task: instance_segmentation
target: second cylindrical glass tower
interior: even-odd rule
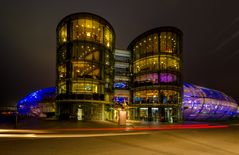
[[[182,91],[183,87],[182,72],[182,33],[179,29],[172,27],[160,27],[155,29],[150,30],[142,34],[135,39],[131,43],[128,47],[128,50],[132,51],[132,61],[131,65],[133,88],[132,106],[139,107],[138,112],[139,117],[148,117],[148,120],[153,120],[151,119],[156,118],[162,121],[166,121],[171,122],[171,121],[181,119]]]

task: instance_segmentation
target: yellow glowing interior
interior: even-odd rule
[[[103,44],[107,47],[112,47],[112,43],[113,37],[112,31],[106,26],[95,20],[87,19],[78,19],[73,21],[73,40],[86,40],[98,42]]]
[[[66,66],[64,65],[60,65],[58,68],[59,78],[62,79],[60,78],[65,78],[66,74]]]
[[[67,28],[66,24],[63,26],[62,26],[59,32],[59,42],[62,43],[63,43],[67,41]]]
[[[160,35],[160,52],[172,53],[176,51],[176,46],[177,42],[176,38],[176,34],[171,32],[161,32]]]
[[[98,87],[99,87],[98,83],[91,81],[77,81],[77,82],[72,84],[72,92],[77,94],[84,93],[100,93],[97,91],[99,91]]]
[[[153,71],[154,70],[158,70],[159,68],[164,70],[168,69],[175,70],[179,70],[179,59],[176,57],[169,56],[163,55],[160,56],[160,66],[158,61],[159,57],[158,55],[153,55],[155,56],[151,56],[140,59],[134,62],[133,68],[133,72],[136,73],[149,70]]]
[[[150,35],[144,38],[137,42],[133,49],[134,55],[135,55],[135,59],[138,59],[145,56],[146,55],[148,55],[158,53],[158,36],[157,34],[153,34],[151,35]]]
[[[99,79],[99,68],[98,66],[93,64],[89,62],[79,61],[71,63],[73,64],[73,68],[72,77],[77,78],[86,78]]]
[[[179,92],[172,90],[159,90],[161,91],[155,90],[144,90],[142,91],[138,91],[134,92],[134,98],[140,98],[141,102],[147,103],[150,99],[155,101],[159,101],[163,103],[173,103],[173,101],[174,100],[175,102],[174,103],[179,103],[177,102],[176,101],[178,101],[180,97],[179,96]]]
[[[64,82],[60,82],[58,85],[58,90],[59,92],[57,93],[66,93],[66,83]]]

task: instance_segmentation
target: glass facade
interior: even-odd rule
[[[83,102],[100,101],[104,101],[106,103],[112,103],[114,90],[113,91],[114,77],[114,54],[115,34],[111,25],[105,20],[99,16],[88,13],[76,13],[78,14],[73,14],[66,17],[58,24],[57,29],[57,78],[56,82],[57,88],[57,104],[59,105],[58,109],[60,113],[67,113],[67,115],[74,115],[74,110],[75,102],[71,107],[69,101],[73,101],[82,102],[81,106],[85,106]]]
[[[46,88],[39,90],[33,92],[27,95],[23,98],[17,103],[17,110],[19,114],[20,115],[24,115],[40,117],[47,117],[47,115],[54,115],[56,111],[55,101],[56,95],[56,88],[54,87],[49,87],[51,88]]]
[[[215,90],[187,83],[184,83],[184,89],[183,103],[182,107],[184,116],[184,120],[194,120],[192,121],[199,120],[225,120],[234,117],[239,114],[238,107],[238,103],[234,99],[227,95],[222,92]],[[55,105],[54,103],[56,95],[56,91],[55,87],[50,87],[52,88],[47,88],[35,91],[29,94],[20,100],[17,104],[17,108],[20,115],[29,115],[38,117],[44,113],[55,112]],[[129,90],[119,89],[115,91],[115,97],[118,97],[118,103],[122,103],[126,102],[129,97]],[[150,98],[149,103],[153,103],[158,101],[158,99],[154,99],[154,93],[157,93],[157,90],[149,91],[144,91],[135,93],[139,95],[142,95],[137,93],[141,93],[149,98]],[[148,108],[143,106],[138,109],[139,117],[142,119],[147,119],[149,114],[148,112]],[[159,112],[158,108],[154,107],[152,109],[152,116],[156,115],[156,118],[160,118],[158,117]],[[132,118],[128,115],[129,119]]]
[[[130,72],[130,63],[131,55],[130,51],[116,49],[115,52],[115,67],[114,90],[114,100],[115,104],[122,104],[127,103],[127,105],[130,101],[130,89],[131,85]]]
[[[206,88],[186,83],[184,85],[184,99],[183,104],[184,114],[184,118],[188,120],[218,120],[227,119],[231,117],[236,114],[238,106],[235,100],[223,93],[216,90]]]
[[[117,121],[121,110],[127,110],[127,119],[132,120],[140,120],[168,122],[174,122],[182,119],[183,116],[185,120],[214,120],[227,119],[236,115],[238,109],[238,105],[235,100],[221,92],[206,88],[186,83],[183,86],[182,71],[182,32],[178,29],[174,27],[161,27],[150,30],[142,34],[130,43],[127,50],[123,50],[115,49],[115,34],[111,25],[104,19],[96,15],[89,13],[77,13],[68,16],[61,20],[56,29],[57,43],[56,80],[56,87],[48,88],[36,91],[28,95],[18,102],[17,107],[20,114],[30,114],[34,116],[40,116],[43,114],[56,112],[59,117],[65,119],[73,118],[79,120],[109,120]]]
[[[152,115],[152,108],[158,107],[157,115],[161,115],[165,121],[177,120],[181,119],[182,92],[182,33],[179,29],[172,27],[160,27],[155,29],[147,31],[132,41],[128,48],[128,50],[132,51],[132,61],[131,65],[132,75],[133,88],[132,99],[132,105],[137,105],[138,103],[142,107],[148,108],[149,120]],[[169,111],[168,108],[172,108]]]

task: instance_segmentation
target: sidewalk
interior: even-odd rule
[[[69,120],[65,121],[53,120],[48,120],[36,119],[32,118],[30,119],[20,120],[18,123],[17,128],[20,129],[58,129],[77,128],[111,128],[118,127],[118,124],[112,122],[104,121],[79,121]]]

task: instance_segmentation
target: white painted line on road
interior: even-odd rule
[[[138,135],[142,135],[151,134],[148,132],[137,132],[133,133],[110,133],[94,134],[0,134],[0,138],[78,138],[95,137],[101,137],[118,136],[123,136]]]

